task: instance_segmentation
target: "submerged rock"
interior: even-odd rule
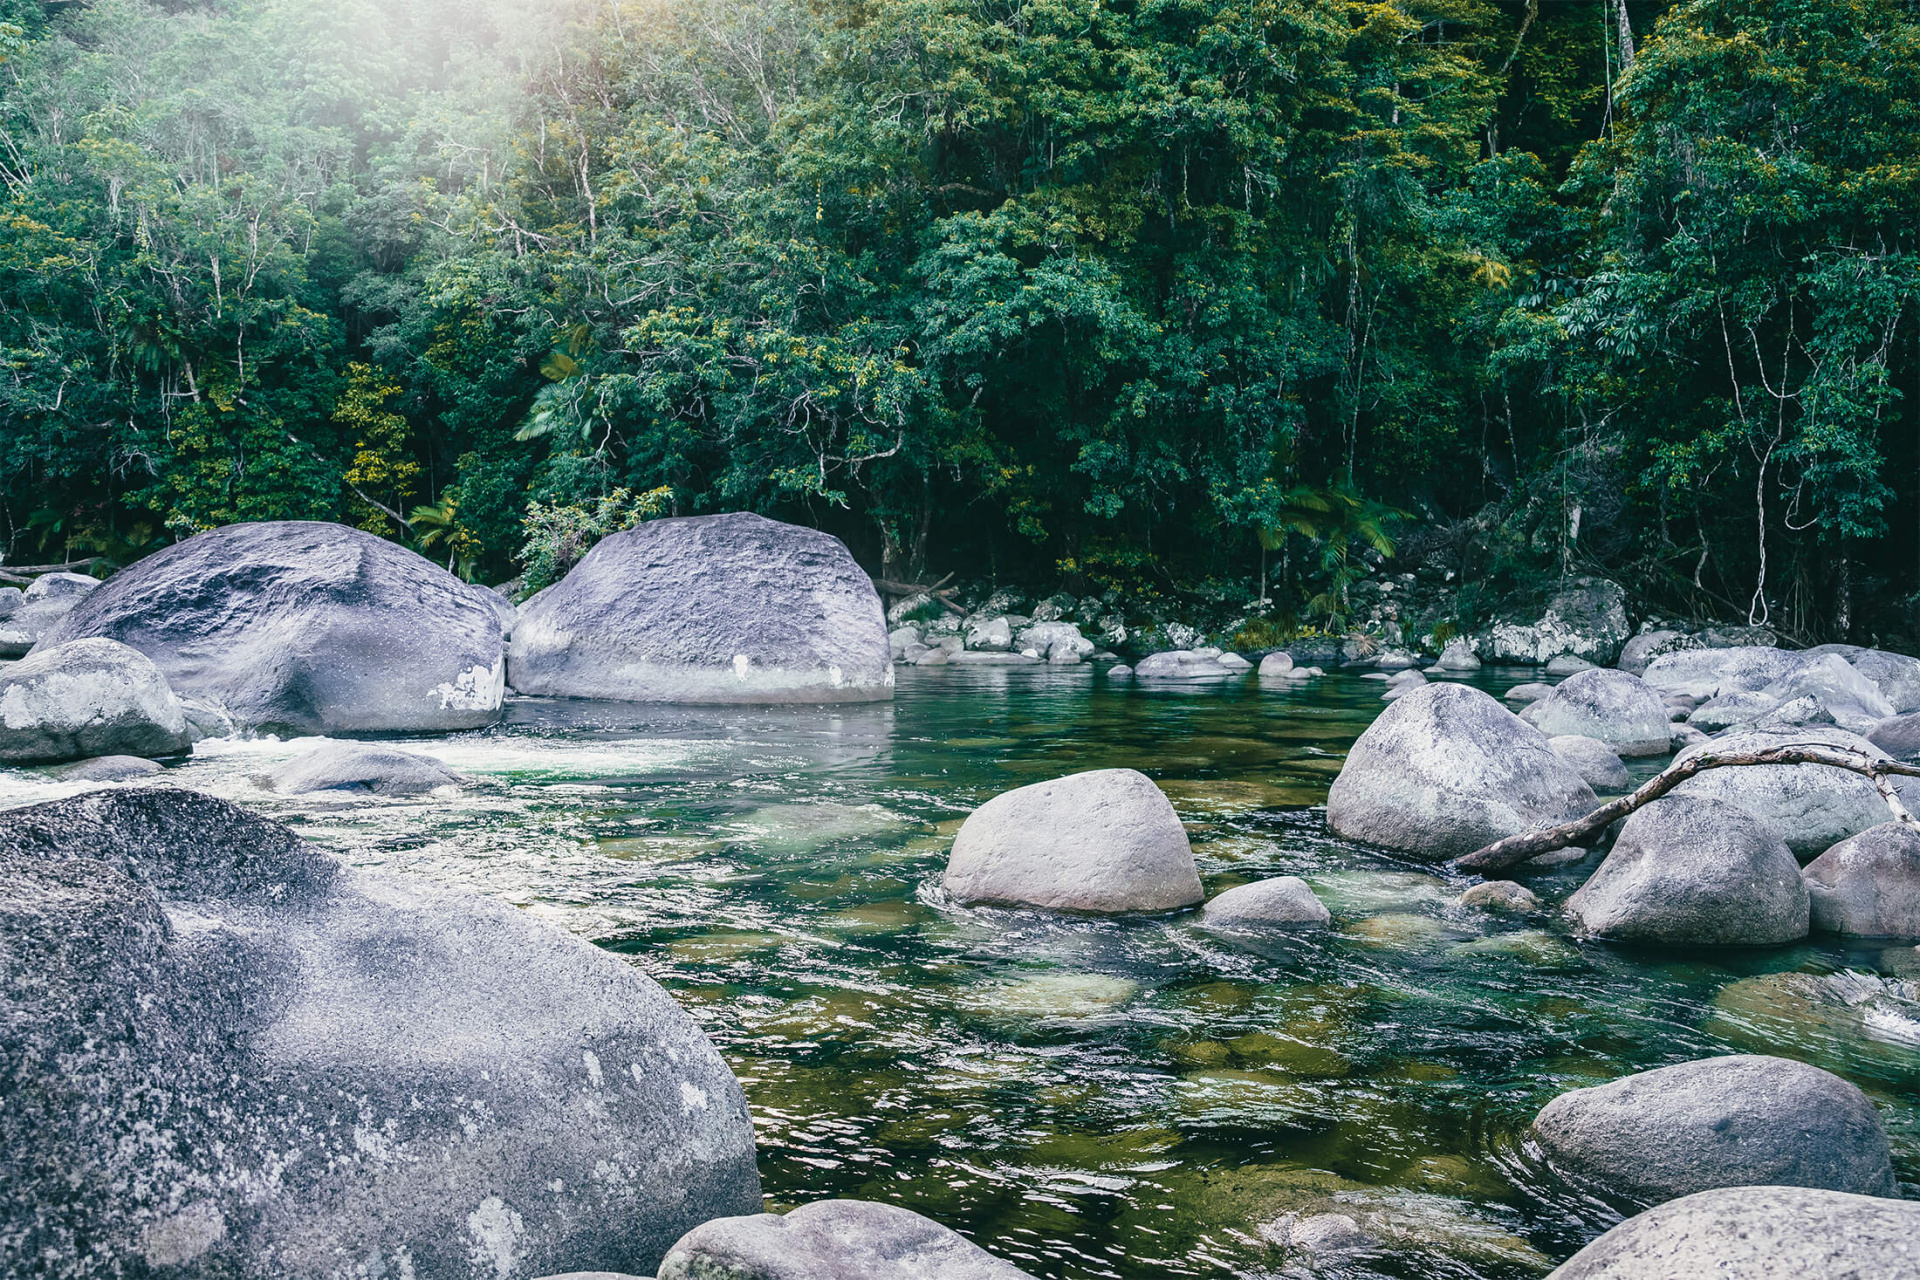
[[[1753,1186],[1708,1191],[1670,1201],[1615,1226],[1552,1273],[1547,1280],[1672,1280],[1711,1276],[1715,1280],[1902,1280],[1920,1273],[1920,1203],[1799,1187]]]
[[[1549,746],[1573,767],[1595,792],[1627,790],[1631,781],[1629,771],[1621,758],[1609,744],[1590,737],[1575,735],[1560,735],[1549,738]]]
[[[165,676],[151,661],[133,649],[111,640],[85,639],[43,649],[0,671],[0,762],[41,763],[110,755],[165,756],[185,751],[190,743],[186,720]]]
[[[697,1024],[633,965],[489,899],[351,869],[275,824],[189,790],[107,790],[0,814],[0,922],[13,962],[0,969],[0,1010],[9,1038],[0,1084],[0,1273],[69,1276],[160,1272],[254,1280],[353,1274],[520,1277],[595,1265],[648,1274],[677,1237],[713,1215],[752,1212],[761,1204],[751,1125],[739,1085]]]
[[[1304,880],[1296,876],[1280,876],[1245,884],[1226,890],[1207,902],[1202,914],[1202,923],[1212,926],[1325,925],[1331,922],[1331,914]]]
[[[1549,737],[1582,736],[1600,741],[1622,756],[1664,755],[1669,750],[1670,720],[1658,695],[1639,678],[1617,670],[1589,669],[1572,675],[1545,696],[1527,707],[1520,717]]]
[[[1563,1094],[1549,1102],[1534,1121],[1531,1134],[1556,1166],[1640,1207],[1719,1187],[1762,1185],[1813,1187],[1871,1195],[1895,1194],[1888,1135],[1874,1106],[1859,1089],[1836,1075],[1794,1060],[1760,1055],[1728,1055],[1677,1064]]]
[[[660,1268],[658,1280],[1032,1280],[1028,1273],[998,1258],[952,1230],[901,1206],[858,1200],[826,1200],[804,1205],[784,1215],[765,1213],[715,1219],[693,1229],[672,1246]]]
[[[461,784],[462,778],[433,758],[385,745],[350,742],[328,742],[282,763],[266,776],[273,790],[290,795],[332,790],[388,795],[420,794],[442,786]]]
[[[99,782],[122,781],[153,776],[164,772],[164,767],[155,761],[128,755],[109,755],[82,761],[59,770],[58,775],[62,781],[82,781]]]
[[[1803,873],[1811,899],[1811,919],[1813,928],[1846,935],[1920,937],[1920,831],[1899,822],[1885,822],[1835,844],[1807,866]]]
[[[1795,858],[1774,833],[1740,808],[1718,800],[1670,795],[1643,806],[1624,821],[1612,850],[1586,883],[1567,900],[1566,910],[1580,933],[1625,942],[1684,946],[1780,944],[1807,936],[1810,901]]]
[[[1500,914],[1527,915],[1539,910],[1541,905],[1538,896],[1531,890],[1513,881],[1497,880],[1473,885],[1463,892],[1458,900],[1460,905]]]
[[[1598,806],[1593,791],[1541,735],[1480,690],[1448,682],[1435,682],[1395,700],[1356,741],[1328,794],[1328,823],[1341,836],[1437,859],[1457,857],[1527,828],[1574,820]]]
[[[1679,785],[1671,795],[1720,799],[1746,810],[1783,839],[1798,856],[1811,858],[1840,840],[1886,821],[1889,811],[1871,781],[1857,774],[1817,764],[1787,765],[1728,766],[1708,770]],[[1687,747],[1674,759],[1677,765],[1706,751],[1736,753],[1796,744],[1837,746],[1875,758],[1886,758],[1883,752],[1861,737],[1831,726],[1811,726],[1789,731],[1736,733]]]
[[[601,540],[563,579],[523,605],[509,652],[513,688],[523,693],[647,702],[796,703],[884,700],[892,696],[893,672],[882,608],[872,583],[838,539],[814,530],[740,512],[652,521]]]
[[[1002,793],[979,807],[966,819],[956,837],[942,884],[956,900],[1096,913],[1166,911],[1200,902],[1203,894],[1188,838],[1170,801],[1145,775],[1130,769],[1106,769],[1075,774]]]
[[[460,730],[479,727],[497,719],[504,689],[500,618],[468,585],[404,547],[360,530],[316,521],[228,525],[187,539],[126,567],[81,601],[41,642],[42,648],[84,637],[114,638],[142,652],[161,669],[176,692],[219,707],[243,727],[284,734]]]

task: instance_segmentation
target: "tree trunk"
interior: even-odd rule
[[[1626,0],[1614,0],[1616,12],[1618,39],[1619,62],[1622,73],[1631,69],[1635,59],[1635,51],[1634,40],[1626,4]]]

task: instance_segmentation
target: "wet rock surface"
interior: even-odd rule
[[[1803,874],[1810,894],[1812,927],[1818,930],[1854,936],[1920,937],[1920,830],[1897,822],[1886,822],[1837,843],[1808,865]]]
[[[1730,1055],[1677,1064],[1560,1095],[1539,1112],[1530,1132],[1556,1166],[1618,1199],[1642,1207],[1705,1190],[1733,1186],[1776,1185],[1811,1187],[1869,1195],[1892,1195],[1895,1187],[1887,1132],[1871,1101],[1857,1087],[1822,1069],[1789,1059],[1758,1055]]]
[[[186,750],[190,739],[182,708],[161,671],[142,654],[112,640],[86,639],[46,648],[0,670],[0,762],[45,763],[112,755],[167,756]]]
[[[1031,1280],[1029,1274],[927,1217],[897,1206],[861,1200],[827,1200],[804,1205],[784,1215],[764,1214],[716,1219],[695,1228],[673,1246],[659,1270],[659,1280]]]
[[[1571,675],[1548,694],[1527,707],[1521,717],[1549,737],[1581,736],[1601,741],[1621,756],[1643,756],[1667,754],[1670,718],[1659,696],[1639,678],[1617,670],[1589,669]]]
[[[443,786],[458,786],[463,779],[432,757],[382,744],[329,742],[291,759],[272,770],[266,780],[273,789],[287,795],[331,791],[392,795],[422,794]]]

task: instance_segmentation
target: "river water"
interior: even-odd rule
[[[168,777],[288,822],[356,863],[491,893],[631,959],[697,1015],[735,1068],[752,1106],[770,1208],[838,1195],[896,1201],[963,1231],[1040,1277],[1539,1277],[1620,1216],[1613,1207],[1557,1182],[1527,1150],[1525,1123],[1555,1093],[1653,1066],[1731,1050],[1783,1053],[1838,1071],[1870,1093],[1887,1121],[1906,1195],[1920,1193],[1920,1011],[1911,1000],[1920,954],[1912,945],[1654,953],[1574,940],[1550,920],[1496,919],[1453,904],[1467,880],[1332,838],[1321,805],[1349,744],[1382,707],[1379,682],[1337,675],[1274,692],[1247,681],[1171,690],[1109,684],[1091,669],[903,668],[893,703],[839,708],[689,708],[521,699],[494,730],[412,742],[474,780],[457,798],[276,797],[251,779],[312,741],[207,741]],[[1002,790],[1065,773],[1115,765],[1142,769],[1164,787],[1188,825],[1208,893],[1276,873],[1304,875],[1335,914],[1332,931],[1298,936],[1216,936],[1189,917],[1103,920],[955,906],[937,888],[951,838],[969,809]],[[1354,1217],[1371,1242],[1335,1259],[1276,1247],[1263,1225],[1329,1210]],[[0,807],[80,791],[35,770],[0,771]],[[1593,862],[1531,880],[1551,903],[1575,889]],[[1475,679],[1495,692],[1534,673],[1487,671]]]

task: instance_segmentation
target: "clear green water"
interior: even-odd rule
[[[463,884],[504,898],[629,957],[694,1011],[736,1068],[755,1111],[765,1191],[776,1208],[834,1195],[894,1200],[951,1224],[1041,1277],[1332,1275],[1265,1242],[1258,1227],[1288,1212],[1347,1212],[1382,1243],[1338,1265],[1341,1276],[1538,1277],[1616,1219],[1614,1210],[1557,1184],[1525,1150],[1525,1122],[1554,1093],[1651,1066],[1734,1049],[1786,1053],[1841,1072],[1875,1097],[1889,1123],[1902,1179],[1920,1181],[1920,1027],[1913,1006],[1877,998],[1850,1007],[1819,985],[1828,973],[1920,977],[1913,946],[1658,954],[1572,941],[1547,920],[1503,921],[1450,905],[1466,881],[1331,838],[1319,806],[1350,742],[1381,708],[1379,683],[1338,676],[1279,693],[1247,683],[1170,691],[1109,686],[1090,671],[907,669],[890,707],[714,710],[524,700],[497,730],[416,743],[476,779],[458,800],[285,799],[248,780],[307,743],[209,743],[172,777],[290,822],[361,864]],[[1140,768],[1164,786],[1189,826],[1209,893],[1268,874],[1303,874],[1335,912],[1331,934],[1260,939],[1209,935],[1183,917],[1101,920],[953,906],[937,889],[951,835],[970,808],[999,791],[1062,773],[1110,765]],[[79,789],[18,770],[0,773],[0,804],[25,803]],[[1589,869],[1575,866],[1531,882],[1556,903]]]

